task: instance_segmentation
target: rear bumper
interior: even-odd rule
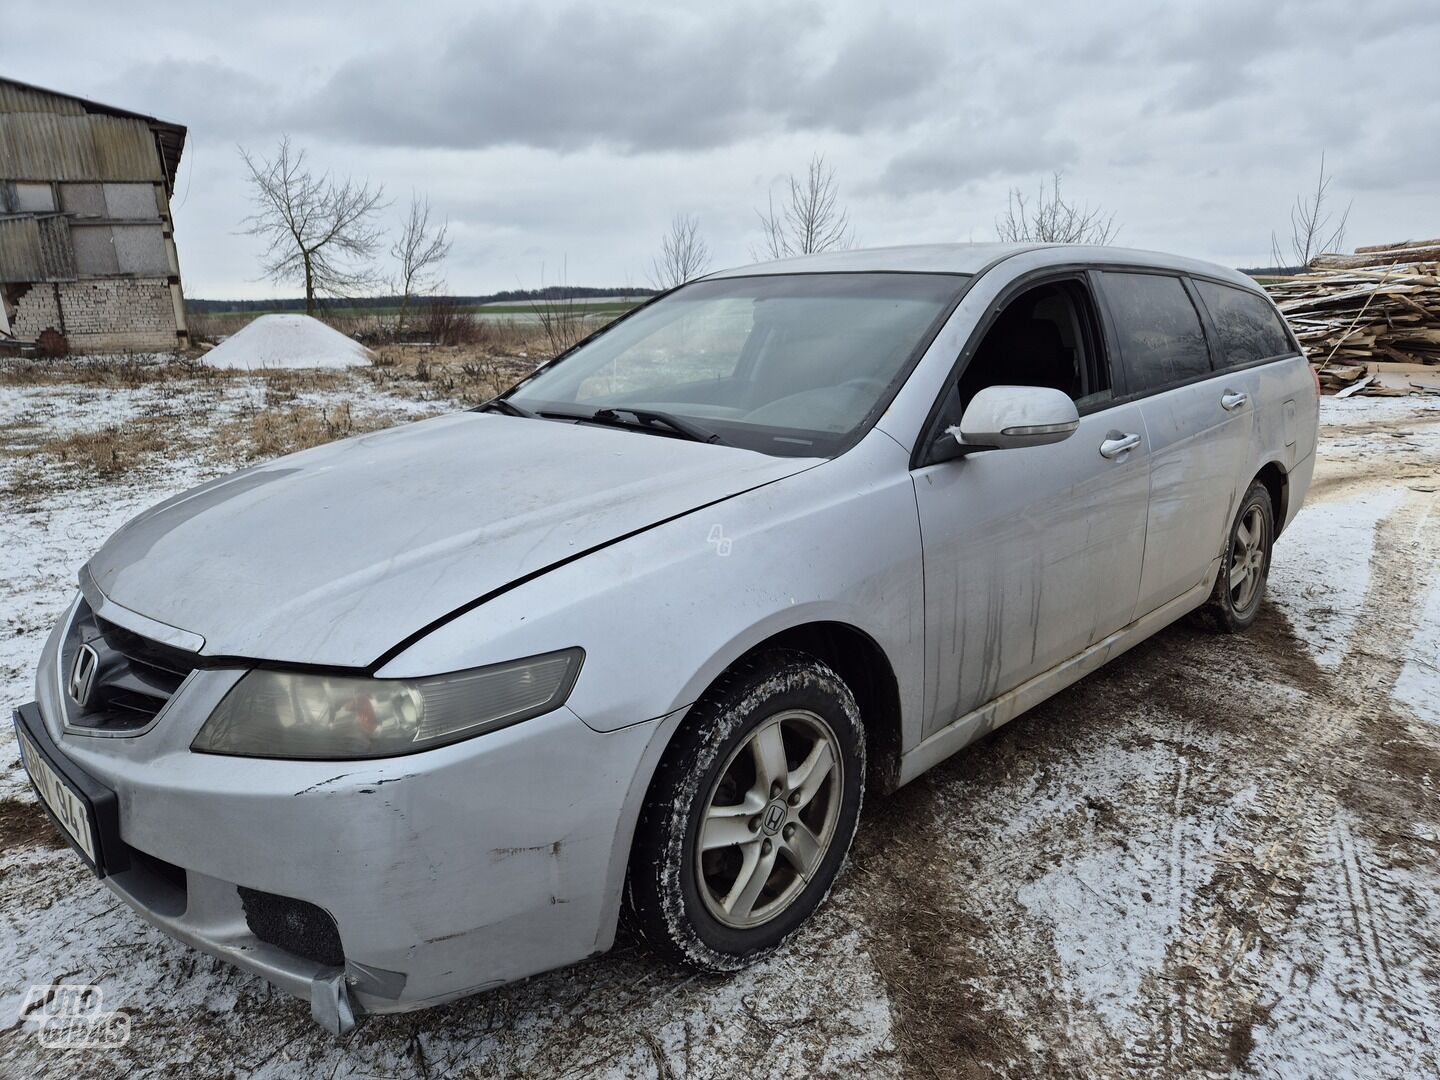
[[[395,1012],[429,1006],[572,962],[608,948],[613,938],[630,839],[648,777],[675,715],[606,733],[594,732],[566,708],[479,738],[402,758],[346,762],[273,761],[191,753],[188,744],[236,673],[197,672],[174,697],[151,730],[134,738],[96,738],[64,732],[54,709],[54,636],[41,663],[38,705],[25,708],[67,766],[116,793],[119,841],[127,855],[104,882],[142,917],[175,938],[260,976],[310,1003],[317,1019],[333,1030],[345,1027],[345,1012]],[[321,963],[259,938],[247,921],[238,886],[314,904],[333,919],[343,950],[343,965]]]

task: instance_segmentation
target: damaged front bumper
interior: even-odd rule
[[[608,948],[613,939],[631,834],[663,719],[598,733],[565,708],[478,738],[401,758],[337,762],[278,761],[193,753],[188,749],[201,723],[241,672],[194,671],[147,732],[132,738],[99,738],[65,731],[55,670],[55,635],[47,646],[37,682],[37,703],[20,711],[64,768],[114,793],[116,842],[100,868],[105,883],[146,920],[177,939],[233,964],[310,1003],[315,1019],[333,1033],[348,1030],[357,1014],[404,1011],[433,1005],[576,961]]]

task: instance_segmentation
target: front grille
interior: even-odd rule
[[[332,917],[323,909],[309,902],[240,886],[238,890],[248,927],[257,938],[295,955],[329,966],[339,966],[345,963],[338,929]]]
[[[145,638],[96,616],[82,597],[61,649],[60,674],[68,724],[73,728],[109,734],[124,734],[142,729],[152,721],[194,667],[193,656]],[[95,651],[97,660],[88,698],[83,705],[72,695],[70,677],[82,643]]]

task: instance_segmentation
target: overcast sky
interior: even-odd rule
[[[399,205],[418,189],[451,219],[454,249],[446,271],[453,292],[472,293],[549,283],[641,285],[672,214],[696,213],[719,267],[747,262],[760,238],[755,209],[816,151],[833,163],[860,245],[992,239],[1010,187],[1030,189],[1059,169],[1070,197],[1115,211],[1120,242],[1242,265],[1268,264],[1271,228],[1285,229],[1294,194],[1311,184],[1325,150],[1339,205],[1353,201],[1348,246],[1440,234],[1440,98],[1427,85],[1440,55],[1440,4],[1434,0],[1173,2],[1003,3],[633,3],[267,4],[4,0],[2,73],[186,124],[190,131],[173,201],[186,293],[204,298],[297,295],[297,289],[256,280],[258,242],[240,232],[248,198],[236,146],[264,153],[287,131],[320,166],[381,182]]]

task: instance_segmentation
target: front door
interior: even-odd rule
[[[1037,286],[1015,297],[994,321],[957,383],[954,410],[985,385],[1051,385],[1070,393],[1082,414],[1078,430],[1063,442],[1045,446],[986,451],[916,469],[913,475],[922,533],[926,614],[927,684],[927,735],[1127,625],[1134,617],[1144,551],[1149,485],[1149,447],[1138,403],[1113,404],[1108,364],[1084,278]]]

